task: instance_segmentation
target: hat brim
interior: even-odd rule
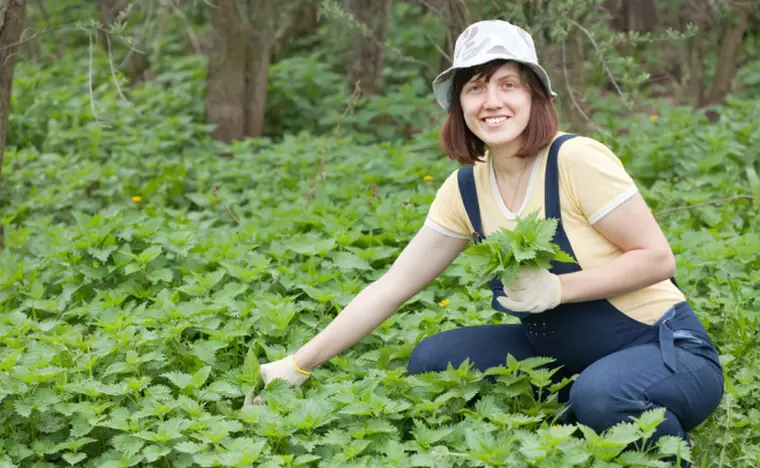
[[[434,80],[432,84],[433,89],[436,100],[445,111],[450,111],[452,96],[453,79],[457,70],[480,65],[488,62],[475,62],[456,67],[451,67],[438,75]],[[547,73],[544,68],[537,64],[524,61],[507,54],[494,54],[489,57],[488,61],[502,59],[517,62],[529,67],[536,73],[549,95],[555,97],[558,95],[551,89],[551,82]]]

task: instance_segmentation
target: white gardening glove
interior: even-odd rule
[[[287,357],[270,363],[260,365],[260,374],[264,382],[265,386],[275,379],[281,379],[293,386],[301,386],[309,377],[310,372],[305,373],[299,372],[293,360],[293,355],[288,355]],[[243,407],[253,404],[262,402],[261,398],[252,394],[245,399]]]
[[[516,278],[511,281],[503,282],[504,290],[507,297],[498,297],[497,301],[504,307],[515,312],[521,312],[540,313],[557,307],[561,300],[561,283],[559,277],[545,269],[536,267],[522,267]]]

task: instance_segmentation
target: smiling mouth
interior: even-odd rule
[[[509,117],[505,116],[496,116],[494,117],[487,117],[480,120],[484,121],[486,124],[493,125],[494,125],[502,123],[509,119]]]

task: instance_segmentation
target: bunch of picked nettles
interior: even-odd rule
[[[575,259],[551,241],[557,229],[557,220],[539,218],[537,210],[519,219],[516,226],[513,230],[501,229],[491,234],[482,242],[470,247],[467,251],[470,266],[480,282],[487,281],[496,276],[503,281],[508,281],[515,278],[521,268],[528,266],[550,269],[552,261],[568,263],[576,263]]]

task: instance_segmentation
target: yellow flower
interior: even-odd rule
[[[142,197],[138,195],[135,195],[131,197],[131,199],[134,203],[138,203],[142,201]]]
[[[429,175],[425,175],[427,176],[424,176],[423,180],[428,182],[433,180],[433,177]]]
[[[445,308],[446,307],[450,304],[450,300],[448,299],[444,299],[439,302],[439,304],[440,306]]]
[[[660,117],[656,114],[652,114],[651,116],[650,114],[650,121],[654,122],[658,120],[659,118]]]

